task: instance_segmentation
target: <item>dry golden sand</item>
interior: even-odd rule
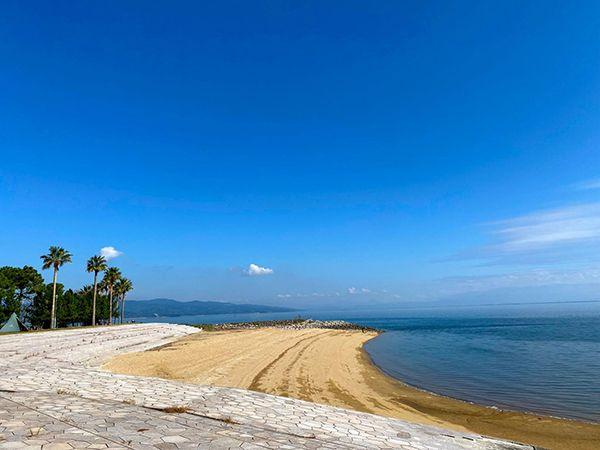
[[[264,328],[252,330],[198,333],[155,350],[118,356],[105,365],[106,369],[119,373],[166,378],[204,384],[244,388],[398,418],[405,420],[520,441],[552,449],[600,449],[600,425],[558,419],[529,414],[499,411],[432,394],[412,388],[385,375],[372,364],[362,347],[366,341],[376,336],[376,333],[321,329],[289,330]]]

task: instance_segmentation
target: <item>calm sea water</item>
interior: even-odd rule
[[[344,319],[386,330],[381,336],[367,343],[366,348],[375,363],[388,374],[411,385],[433,392],[477,403],[506,409],[521,410],[577,419],[600,422],[600,307],[596,305],[580,305],[514,306],[486,308],[455,308],[451,310],[392,310],[383,312],[302,311],[303,316],[321,319]],[[276,313],[209,316],[185,316],[174,318],[154,318],[145,320],[186,323],[211,323],[281,319],[294,317],[300,313]]]

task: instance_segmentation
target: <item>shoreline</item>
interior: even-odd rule
[[[469,400],[434,392],[427,389],[407,382],[389,373],[383,368],[374,362],[370,354],[363,346],[362,350],[364,358],[366,359],[369,364],[379,371],[381,375],[412,389],[419,391],[425,394],[468,404],[473,406],[490,409],[496,411],[508,413],[513,413],[524,414],[532,416],[539,416],[564,421],[570,421],[574,422],[600,426],[600,423],[583,419],[557,416],[549,414],[521,409],[515,409],[505,408],[494,405],[488,405]],[[366,343],[380,336],[375,336],[364,343]]]
[[[242,388],[396,418],[412,422],[513,440],[552,449],[591,449],[600,447],[600,425],[571,419],[563,419],[523,412],[502,410],[432,393],[407,384],[389,375],[375,364],[363,345],[378,336],[380,332],[312,328],[308,329],[254,328],[199,333],[149,351],[119,356],[106,364],[105,369],[120,373],[171,379],[193,383]]]
[[[364,342],[361,351],[361,359],[381,376],[402,387],[424,397],[438,399],[439,403],[449,405],[448,410],[443,406],[436,409],[427,408],[423,410],[437,417],[443,418],[451,423],[464,425],[467,430],[472,432],[495,437],[499,437],[529,444],[539,445],[549,449],[593,449],[600,448],[600,424],[589,421],[545,415],[529,411],[505,409],[494,406],[483,405],[474,402],[440,394],[407,383],[389,374],[374,362],[364,345],[369,341],[378,337],[379,334]],[[564,428],[569,428],[572,437],[557,439],[550,436],[542,436],[535,430],[528,430],[523,425],[520,430],[516,427],[508,427],[504,430],[495,425],[488,419],[481,421],[469,417],[463,418],[458,412],[463,409],[470,410],[488,413],[480,415],[483,417],[487,415],[510,418],[518,422],[519,418],[527,419],[535,423],[542,421],[550,422],[550,426],[556,427],[553,434],[560,436]],[[580,442],[575,442],[579,438],[573,433],[574,429],[579,429],[584,440]],[[589,427],[591,429],[589,435],[590,439],[588,444],[586,436]],[[413,407],[419,408],[416,402]]]

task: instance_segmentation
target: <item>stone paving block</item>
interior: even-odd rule
[[[442,449],[526,450],[532,447],[465,433],[461,433],[408,423],[398,420],[239,389],[203,386],[151,378],[111,374],[101,370],[102,363],[116,354],[151,349],[189,334],[199,332],[198,328],[169,324],[141,324],[115,327],[102,327],[0,336],[0,391],[0,433],[0,448],[94,448],[98,449],[119,448],[204,448],[215,449],[228,448],[355,449],[392,448],[409,450]],[[184,405],[190,409],[188,414],[167,414],[156,409]]]

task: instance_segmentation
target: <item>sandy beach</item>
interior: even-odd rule
[[[144,352],[121,355],[108,362],[103,368],[118,373],[158,377],[195,383],[242,388],[403,419],[409,421],[515,440],[553,449],[594,449],[600,447],[600,425],[514,412],[505,412],[431,394],[408,386],[384,374],[372,364],[362,344],[378,335],[374,332],[316,329],[295,330],[271,328],[262,328],[253,330],[206,332],[189,336],[162,347]]]

